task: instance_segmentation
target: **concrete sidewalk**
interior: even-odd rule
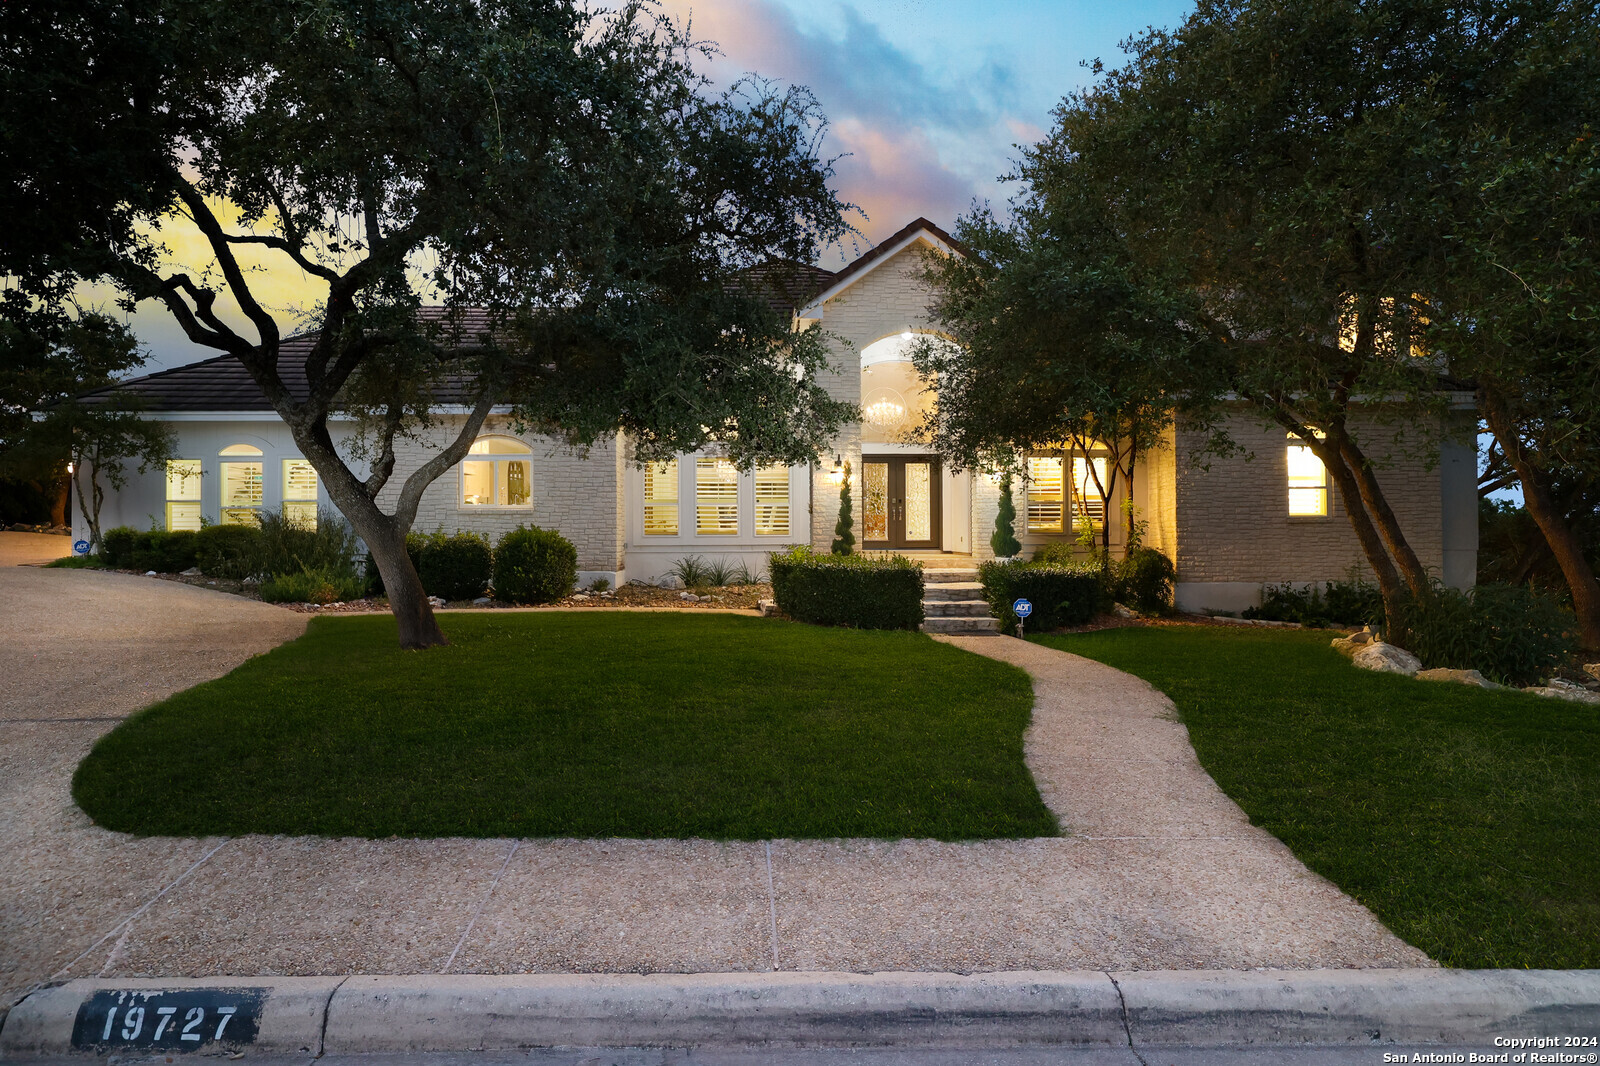
[[[151,976],[657,972],[1130,970],[1430,966],[1430,962],[1249,822],[1200,770],[1167,701],[1143,682],[1090,661],[1000,637],[955,643],[1014,661],[1034,674],[1037,704],[1026,753],[1045,798],[1071,834],[1060,838],[956,844],[932,841],[330,840],[315,838],[135,838],[96,829],[70,801],[70,774],[94,740],[133,708],[214,675],[300,632],[306,616],[174,583],[81,571],[0,569],[0,596],[11,608],[0,622],[0,811],[0,1006],[41,981]]]

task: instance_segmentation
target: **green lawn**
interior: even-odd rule
[[[1173,698],[1206,770],[1257,824],[1281,838],[1305,863],[1372,909],[1393,931],[1446,965],[1462,967],[1600,967],[1600,711],[1592,706],[1357,671],[1328,647],[1329,633],[1175,627],[1124,629],[1035,639],[1040,643],[1092,658],[1145,678]]]
[[[710,613],[480,613],[441,615],[451,646],[422,653],[399,651],[391,617],[315,618],[304,637],[136,715],[102,739],[76,772],[73,796],[101,826],[141,834],[285,833],[363,836],[539,836],[754,839],[853,836],[958,839],[1057,835],[1023,760],[1022,736],[1032,710],[1029,681],[1022,671],[906,632],[858,632]]]

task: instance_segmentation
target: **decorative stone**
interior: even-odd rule
[[[180,576],[193,577],[202,576],[202,572],[198,566],[181,571]]]
[[[157,572],[153,570],[148,570],[150,571],[146,571],[144,576],[158,576]]]
[[[493,600],[487,596],[482,596],[474,599],[472,602],[474,606],[484,606],[490,604]]]
[[[1585,674],[1594,679],[1595,681],[1600,682],[1600,662],[1585,664],[1582,668]]]
[[[1357,667],[1377,672],[1394,673],[1409,677],[1416,675],[1421,668],[1420,660],[1415,656],[1406,650],[1384,642],[1373,642],[1356,651],[1352,660]]]
[[[1506,687],[1487,680],[1478,670],[1442,668],[1420,670],[1415,676],[1419,680],[1461,683],[1487,689],[1502,689]]]
[[[668,575],[658,580],[658,587],[665,589],[681,589],[685,587],[682,579],[675,575]]]
[[[1600,693],[1594,693],[1580,686],[1566,682],[1555,684],[1561,679],[1552,679],[1552,684],[1547,686],[1535,686],[1522,689],[1523,692],[1547,698],[1552,698],[1593,705],[1600,705]]]
[[[572,599],[578,601],[585,601],[590,598],[588,593],[582,592],[576,592],[571,597]]]
[[[1364,645],[1356,643],[1351,637],[1338,637],[1331,640],[1331,647],[1340,654],[1351,659]]]
[[[435,608],[442,608],[446,606],[446,602],[443,598],[436,596],[428,596],[429,605]]]
[[[1136,612],[1122,604],[1118,603],[1113,603],[1111,613],[1115,616],[1121,618],[1135,618],[1139,616]]]

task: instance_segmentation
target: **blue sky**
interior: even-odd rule
[[[920,215],[948,228],[976,200],[1003,204],[1009,192],[998,179],[1012,168],[1018,146],[1041,138],[1057,101],[1090,79],[1083,62],[1099,57],[1114,65],[1120,58],[1119,43],[1150,26],[1174,26],[1189,12],[1193,3],[1151,0],[1128,3],[1027,0],[660,0],[665,12],[688,21],[697,38],[716,42],[722,54],[705,68],[714,81],[724,85],[752,71],[783,84],[804,84],[814,91],[832,126],[822,150],[838,160],[836,186],[842,199],[860,205],[866,216],[854,218],[862,236],[853,246],[828,250],[821,263],[833,269]],[[146,371],[176,366],[217,354],[187,343],[165,310],[146,304],[131,321],[150,354]],[[272,279],[292,289],[298,278]]]

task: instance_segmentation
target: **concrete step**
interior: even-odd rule
[[[925,600],[923,604],[925,617],[989,617],[991,613],[988,603],[983,600],[943,600],[933,601]]]
[[[940,584],[976,582],[978,578],[978,573],[976,569],[968,568],[935,568],[923,570],[924,584]]]
[[[999,621],[991,617],[927,617],[921,628],[923,632],[969,635],[999,634]]]
[[[929,584],[925,582],[924,589],[924,603],[948,600],[982,599],[982,584],[977,582],[954,582],[939,584]]]

